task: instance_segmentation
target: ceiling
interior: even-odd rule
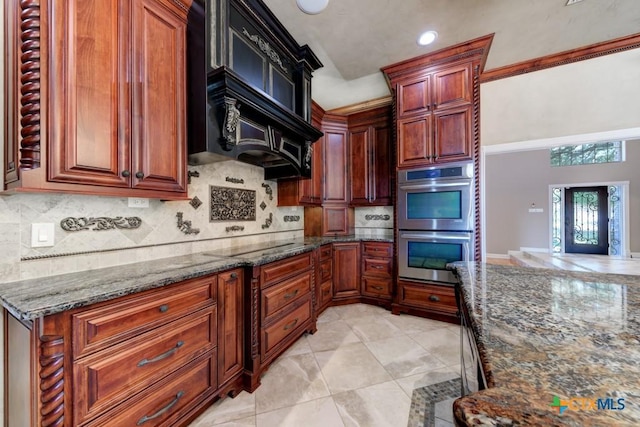
[[[379,68],[495,32],[485,69],[487,70],[640,32],[640,0],[583,0],[566,7],[567,0],[330,0],[327,8],[319,15],[306,15],[297,8],[295,0],[263,0],[301,45],[308,44],[326,67],[314,73],[313,98],[326,109],[363,101],[388,94],[388,89]],[[424,30],[435,30],[440,35],[434,44],[427,46],[417,46],[416,39]]]

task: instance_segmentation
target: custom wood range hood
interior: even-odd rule
[[[190,164],[201,164],[232,159],[264,167],[266,179],[274,179],[311,176],[312,143],[322,136],[321,132],[310,124],[311,112],[311,72],[323,66],[307,45],[300,47],[261,0],[223,0],[207,1],[197,0],[190,11],[188,40],[189,122],[188,144]]]

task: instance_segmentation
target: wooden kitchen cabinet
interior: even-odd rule
[[[350,206],[364,206],[391,205],[392,159],[391,138],[392,134],[391,123],[391,106],[386,106],[358,113],[349,116],[349,131],[348,135],[349,155],[349,182]]]
[[[12,170],[7,173],[6,189],[21,191],[48,191],[119,196],[132,196],[171,199],[187,199],[186,172],[186,49],[187,16],[192,0],[141,0],[123,1],[101,0],[72,0],[63,2],[42,2],[39,8],[26,3],[21,15],[24,22],[9,36],[11,41],[28,40],[21,55],[13,51],[20,45],[9,42],[9,57],[19,61],[12,70],[20,69],[7,84],[10,96],[8,114],[19,116],[23,128],[12,127],[7,144],[18,144],[18,150],[10,149]],[[10,17],[18,13],[9,6]],[[33,24],[40,24],[39,31],[33,31]]]
[[[316,311],[316,318],[326,309],[331,302],[333,292],[332,288],[333,268],[333,253],[332,244],[327,244],[321,246],[318,250],[318,263],[316,283],[319,283],[316,289],[316,302],[317,306]]]
[[[393,291],[393,276],[394,272],[393,257],[393,244],[385,242],[362,242],[362,261],[361,272],[362,276],[361,291],[363,298],[366,302],[374,303],[380,305],[390,308]]]
[[[33,322],[21,322],[7,313],[5,343],[8,350],[5,366],[9,375],[7,394],[10,426],[35,425],[84,426],[139,425],[185,426],[217,398],[239,392],[243,386],[243,348],[242,309],[242,270],[238,269],[189,280],[50,315]]]
[[[360,292],[360,242],[350,242],[346,243],[333,243],[333,301],[338,301],[344,303],[350,303],[349,299],[357,299],[352,302],[359,302]]]
[[[458,311],[455,296],[455,290],[454,286],[435,282],[415,282],[404,280],[398,280],[396,301],[392,305],[392,310],[393,314],[406,313],[419,316],[431,318],[452,323],[459,323]]]
[[[323,191],[323,203],[327,203],[342,204],[346,206],[349,200],[347,180],[348,166],[347,125],[347,118],[343,116],[325,114],[321,128],[324,133],[324,149],[323,164],[324,178]]]
[[[248,307],[245,316],[245,333],[250,343],[245,348],[245,389],[252,392],[260,385],[260,378],[262,374],[278,356],[288,349],[305,332],[312,333],[316,331],[316,320],[314,314],[316,293],[315,286],[315,252],[307,252],[260,266],[256,266],[251,269],[250,294],[244,297]]]

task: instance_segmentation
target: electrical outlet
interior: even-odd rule
[[[544,212],[543,208],[529,208],[528,211],[530,213],[540,213]]]
[[[128,207],[133,208],[148,208],[149,206],[149,199],[145,198],[129,197],[128,200]]]

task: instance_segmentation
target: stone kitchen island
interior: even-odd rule
[[[454,263],[453,268],[460,281],[459,300],[467,327],[462,331],[463,355],[463,384],[467,380],[471,393],[454,401],[453,409],[457,425],[618,426],[640,426],[640,278],[636,276],[596,273],[583,273],[477,263]],[[486,385],[485,389],[474,392],[474,377]],[[471,351],[464,350],[466,344],[471,343]]]

